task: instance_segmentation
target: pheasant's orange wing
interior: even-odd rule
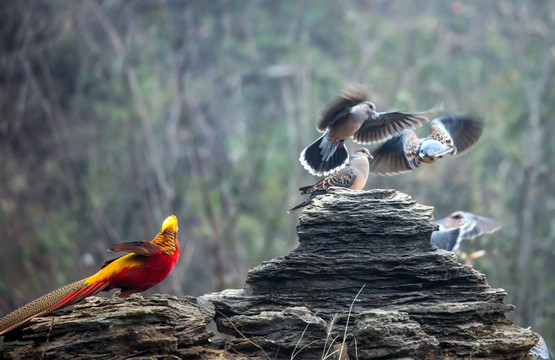
[[[135,242],[127,242],[117,245],[107,250],[117,252],[130,253],[145,256],[149,256],[161,253],[161,249],[150,241],[139,241]],[[116,258],[105,261],[102,266],[101,269],[105,268],[106,266],[115,261],[122,258],[122,256]]]
[[[159,247],[154,244],[150,241],[138,241],[136,242],[128,242],[117,245],[115,247],[108,249],[111,251],[129,253],[134,253],[140,255],[148,256],[160,253],[161,251]]]

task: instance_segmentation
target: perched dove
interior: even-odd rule
[[[532,355],[532,359],[541,360],[552,360],[552,359],[549,348],[547,346],[543,337],[540,334],[540,337],[536,344],[530,349],[529,354]]]
[[[301,152],[299,159],[304,168],[314,175],[321,176],[326,176],[344,167],[348,161],[349,155],[344,143],[347,139],[351,138],[358,143],[365,144],[385,141],[404,129],[416,127],[429,120],[428,115],[439,108],[440,104],[425,112],[407,113],[397,111],[391,112],[377,112],[374,104],[368,100],[367,90],[360,86],[349,90],[345,90],[325,111],[317,127],[318,131],[325,133]]]
[[[371,171],[383,175],[391,175],[411,170],[419,167],[421,163],[433,163],[447,154],[456,155],[462,155],[472,148],[483,133],[484,123],[483,119],[469,116],[448,116],[435,119],[431,122],[429,136],[425,138],[420,138],[411,130],[405,130],[379,146],[373,151],[374,159],[371,164]]]
[[[444,218],[440,219],[435,222],[440,226],[440,230],[432,233],[431,243],[439,248],[451,251],[457,250],[462,240],[475,238],[485,234],[490,234],[502,228],[499,223],[492,219],[467,212],[457,211]]]
[[[354,190],[359,190],[363,189],[367,181],[369,173],[369,166],[368,159],[373,157],[366,148],[358,148],[350,158],[348,164],[342,169],[317,182],[316,184],[298,188],[302,195],[310,194],[310,196],[301,203],[288,211],[289,212],[303,207],[309,204],[316,196],[325,194],[330,187],[339,187],[348,188]]]

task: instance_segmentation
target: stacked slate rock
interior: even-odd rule
[[[236,338],[226,340],[226,349],[247,355],[282,359],[320,359],[332,354],[331,358],[348,355],[350,359],[481,359],[522,359],[537,339],[537,334],[514,325],[505,315],[514,308],[504,303],[505,290],[490,288],[484,275],[471,267],[457,262],[455,255],[430,245],[430,235],[437,227],[432,217],[433,208],[418,204],[408,195],[392,190],[353,191],[333,188],[329,194],[320,197],[300,215],[298,229],[299,247],[288,255],[266,262],[250,271],[243,290],[229,290],[203,296],[215,304],[218,330]]]
[[[9,341],[0,348],[0,359],[173,359],[198,358],[208,352],[205,348],[214,333],[206,329],[215,314],[211,304],[199,304],[196,298],[156,294],[147,298],[136,294],[126,299],[115,297],[110,298],[90,297],[71,308],[66,308],[42,317],[31,320],[28,327],[8,333],[3,341]]]
[[[319,197],[301,213],[298,228],[299,247],[287,255],[264,263],[249,272],[244,289],[222,291],[197,298],[156,295],[146,298],[136,294],[126,299],[92,297],[75,306],[30,321],[29,326],[9,333],[0,349],[0,359],[106,359],[360,359],[529,359],[528,351],[538,339],[537,333],[513,325],[506,315],[514,307],[504,303],[505,290],[491,288],[483,275],[469,266],[458,263],[455,255],[430,245],[430,235],[436,228],[430,207],[417,204],[411,197],[393,190],[354,191],[332,188],[328,194]],[[213,319],[220,333],[214,338],[209,324]]]

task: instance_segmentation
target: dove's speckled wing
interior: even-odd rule
[[[484,127],[484,120],[481,118],[466,116],[446,116],[432,120],[430,128],[430,136],[448,146],[453,146],[455,150],[453,151],[452,155],[461,155],[471,149],[482,135]]]
[[[416,134],[410,130],[405,130],[384,143],[372,151],[374,158],[370,164],[370,171],[384,175],[390,175],[404,172],[419,167],[420,161],[418,157],[418,153],[420,145],[420,140]]]
[[[307,194],[320,193],[324,192],[331,187],[341,187],[348,188],[354,183],[356,179],[356,175],[352,167],[348,166],[347,167],[321,180],[314,185],[310,187],[306,188],[300,188],[301,195]]]
[[[546,343],[542,336],[541,335],[537,343],[531,348],[529,352],[531,355],[535,355],[536,360],[552,360],[552,359],[549,348],[548,348]]]

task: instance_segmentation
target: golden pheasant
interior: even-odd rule
[[[173,215],[166,218],[162,225],[161,230],[152,241],[127,242],[116,246],[108,250],[129,253],[128,254],[105,262],[100,270],[95,274],[82,280],[72,283],[45,295],[12,312],[0,319],[0,335],[18,327],[35,317],[44,315],[67,306],[77,303],[86,297],[94,295],[101,291],[108,291],[115,288],[121,288],[120,297],[127,297],[131,294],[144,291],[164,280],[174,267],[178,260],[180,252],[180,246],[177,238],[178,222],[177,217]]]

